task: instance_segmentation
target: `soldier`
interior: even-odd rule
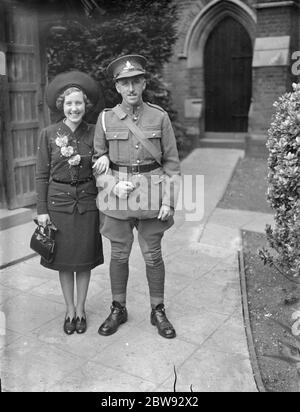
[[[101,234],[110,239],[111,247],[110,275],[112,295],[111,313],[100,327],[98,333],[105,336],[115,333],[120,325],[127,321],[126,294],[129,271],[128,263],[133,241],[133,228],[137,229],[139,243],[146,266],[146,274],[149,286],[151,309],[150,322],[157,327],[159,335],[168,338],[174,338],[177,333],[165,314],[164,299],[165,269],[161,249],[161,241],[165,230],[169,229],[174,223],[173,218],[179,183],[180,166],[174,133],[168,114],[159,106],[143,101],[142,94],[146,87],[145,72],[146,59],[139,55],[125,55],[111,62],[107,68],[107,73],[114,78],[116,88],[123,101],[112,109],[105,109],[99,116],[96,126],[94,142],[95,154],[94,171],[98,173],[97,182],[99,188],[98,203],[101,214]]]

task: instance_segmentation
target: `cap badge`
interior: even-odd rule
[[[123,69],[123,71],[127,71],[125,72],[132,70],[136,69],[135,68],[129,61],[127,61]]]

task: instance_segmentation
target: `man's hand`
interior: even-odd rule
[[[96,171],[97,174],[101,174],[103,173],[107,174],[109,167],[109,159],[106,155],[102,155],[104,156],[99,157],[95,163],[94,163],[93,167]]]
[[[50,217],[49,214],[39,214],[41,215],[37,215],[37,219],[39,224],[40,225],[44,227],[49,223],[51,223]]]
[[[169,217],[174,215],[174,209],[166,205],[162,205],[159,211],[158,217],[157,217],[159,220],[164,221],[168,220]]]
[[[116,195],[117,196],[122,199],[126,199],[129,195],[135,188],[135,187],[132,182],[126,181],[120,181],[114,186],[113,191]]]

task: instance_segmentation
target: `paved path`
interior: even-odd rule
[[[144,391],[173,391],[175,365],[177,376],[176,391],[190,391],[190,384],[194,391],[257,392],[250,363],[243,320],[237,254],[240,244],[240,229],[263,231],[266,223],[273,221],[271,216],[259,213],[221,209],[216,207],[226,188],[238,159],[243,156],[243,151],[224,149],[196,149],[182,164],[184,174],[204,175],[204,213],[187,222],[184,210],[176,212],[176,225],[166,233],[164,240],[164,254],[167,271],[166,282],[166,302],[167,312],[177,331],[177,338],[172,340],[162,339],[149,321],[150,308],[143,260],[136,241],[132,252],[127,304],[129,313],[129,321],[120,327],[117,333],[107,338],[97,335],[97,329],[108,313],[111,300],[108,273],[110,246],[104,239],[105,264],[93,270],[87,304],[88,326],[87,334],[67,336],[62,331],[64,305],[57,274],[40,266],[36,257],[6,268],[0,271],[0,309],[2,316],[0,326],[0,350],[2,391],[99,391]],[[4,325],[3,313],[5,313],[6,329]]]

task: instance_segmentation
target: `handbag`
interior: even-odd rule
[[[37,219],[33,219],[37,226],[31,238],[30,243],[30,248],[39,254],[47,263],[51,263],[53,261],[55,253],[55,233],[57,229],[53,223],[47,224],[45,227],[39,224]]]

